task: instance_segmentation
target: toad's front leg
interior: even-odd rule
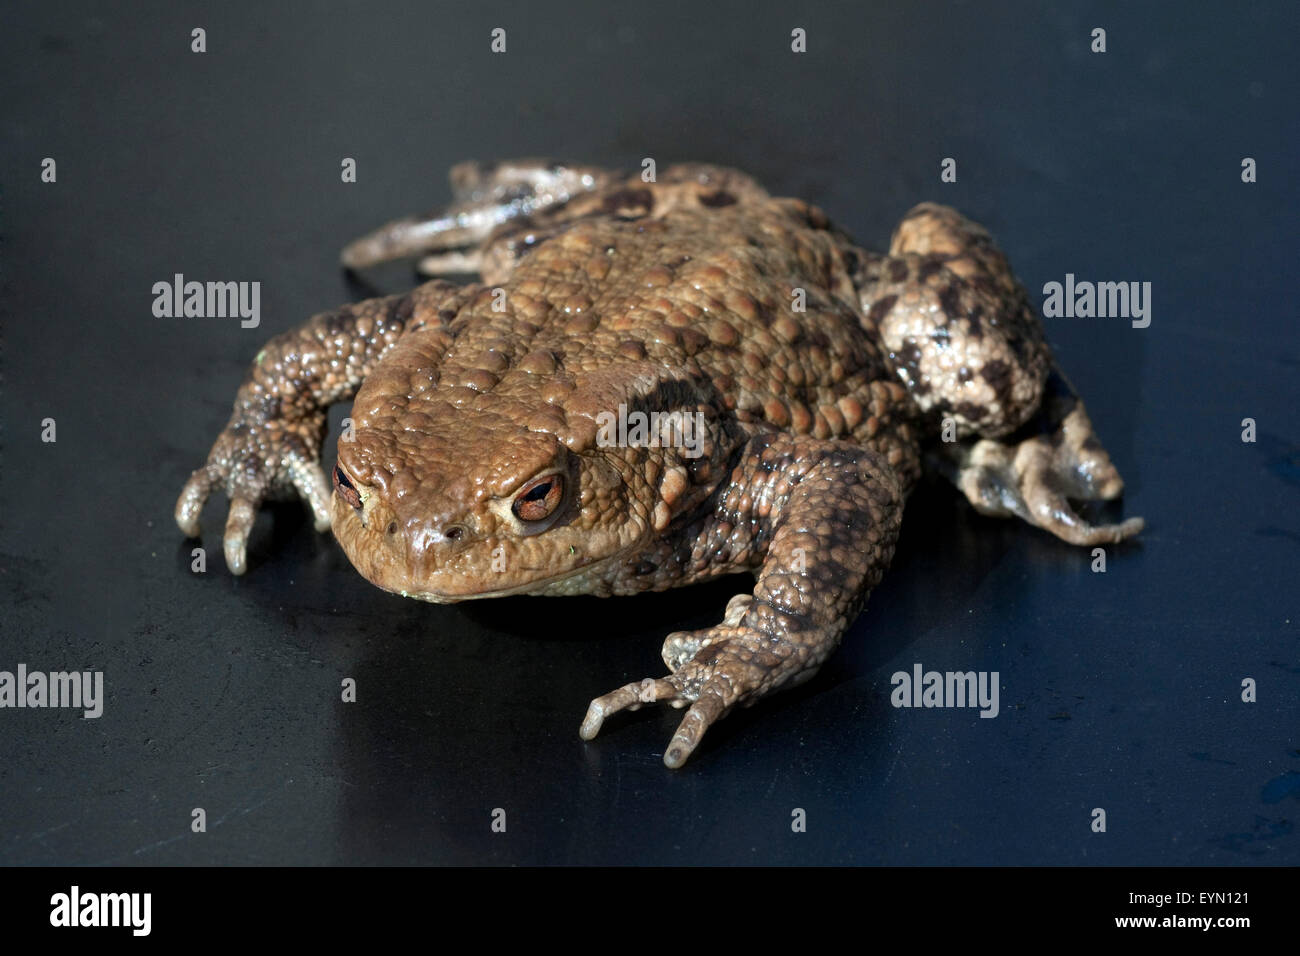
[[[656,701],[690,707],[663,756],[667,767],[681,767],[698,745],[707,728],[738,704],[748,705],[772,691],[794,685],[812,676],[835,648],[891,560],[904,506],[898,479],[886,463],[874,453],[850,444],[783,435],[767,435],[754,438],[699,539],[708,553],[730,563],[751,555],[761,566],[753,595],[738,595],[729,603],[723,623],[713,628],[669,635],[662,651],[671,675],[632,683],[593,701],[579,732],[584,739],[594,738],[608,715]]]
[[[459,287],[435,280],[402,295],[369,300],[316,315],[306,324],[274,338],[262,349],[237,393],[232,416],[211,449],[206,464],[192,473],[176,503],[175,518],[183,533],[193,538],[199,535],[199,515],[212,490],[223,489],[231,501],[224,533],[224,552],[229,569],[236,575],[245,572],[247,540],[259,505],[266,499],[298,495],[311,507],[318,531],[330,529],[329,486],[320,467],[320,455],[329,405],[351,398],[363,379],[408,330],[428,324],[436,326],[478,287]]]

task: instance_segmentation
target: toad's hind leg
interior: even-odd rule
[[[1050,354],[1027,294],[986,231],[948,207],[928,203],[917,206],[904,217],[893,236],[889,255],[871,260],[857,282],[865,323],[886,348],[888,359],[935,433],[947,419],[959,437],[978,435],[991,439],[1010,433],[1026,421],[1036,410],[1050,363]]]
[[[489,286],[506,281],[518,263],[538,245],[564,232],[577,223],[597,216],[625,220],[661,217],[678,208],[723,208],[739,203],[767,200],[768,194],[752,177],[730,168],[697,163],[674,164],[659,171],[658,178],[646,183],[639,172],[623,175],[599,167],[532,159],[522,159],[492,164],[469,162],[456,165],[451,172],[453,201],[446,209],[394,221],[346,246],[341,255],[342,265],[354,270],[394,259],[419,256],[418,270],[429,277],[477,272]]]
[[[894,233],[889,256],[866,260],[857,282],[866,326],[885,346],[890,362],[924,415],[942,469],[981,513],[1017,516],[1069,542],[1082,545],[1117,541],[1140,532],[1144,522],[1136,517],[1118,524],[1093,526],[1075,513],[1069,499],[1115,499],[1124,483],[1095,435],[1082,402],[1056,368],[1029,297],[986,230],[947,207],[927,203],[910,210]]]
[[[521,222],[567,203],[574,197],[604,186],[612,175],[600,168],[536,159],[524,159],[499,163],[462,162],[451,169],[452,204],[424,215],[395,220],[345,246],[340,259],[345,268],[360,269],[390,260],[421,256],[420,271],[429,275],[482,272],[486,242],[507,223]]]

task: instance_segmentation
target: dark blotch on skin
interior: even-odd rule
[[[954,411],[968,421],[973,422],[977,422],[984,418],[987,413],[987,409],[981,406],[971,402],[961,402],[955,406]]]
[[[936,275],[943,268],[946,257],[938,254],[931,254],[924,257],[916,275],[916,280],[923,284]]]
[[[603,202],[604,209],[609,213],[629,218],[635,218],[649,214],[654,209],[654,197],[649,189],[628,188],[615,191],[606,197]]]
[[[956,283],[952,283],[945,286],[940,294],[940,305],[942,310],[950,319],[966,315],[966,311],[961,304],[960,294]]]
[[[735,204],[737,200],[735,196],[723,190],[719,190],[711,193],[700,194],[699,199],[701,205],[712,208],[724,207]]]
[[[877,327],[894,307],[898,299],[898,295],[890,295],[882,298],[873,303],[869,311],[869,318]]]
[[[807,205],[805,209],[805,216],[808,223],[813,229],[823,230],[829,227],[829,220],[823,210],[815,206]]]
[[[905,280],[908,274],[908,267],[906,261],[900,258],[895,258],[890,260],[889,265],[889,280],[895,283],[899,283]]]
[[[1005,398],[1012,384],[1012,372],[1007,363],[1001,360],[993,360],[986,363],[981,370],[980,375],[990,386],[998,396],[1000,400]]]
[[[850,247],[845,253],[845,267],[851,276],[858,277],[863,272],[865,265],[865,260],[861,251],[854,247]]]
[[[706,664],[715,660],[721,653],[725,649],[727,642],[723,640],[715,640],[713,643],[701,648],[691,660],[698,664]]]

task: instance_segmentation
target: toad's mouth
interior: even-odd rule
[[[429,589],[416,589],[391,587],[372,581],[383,590],[400,596],[437,604],[450,604],[476,600],[490,599],[525,594],[536,594],[553,584],[579,576],[622,558],[625,552],[616,555],[595,559],[546,577],[536,578],[511,587],[468,592],[452,592]]]
[[[336,538],[349,562],[370,583],[389,593],[430,603],[447,604],[528,594],[558,593],[550,590],[563,582],[600,573],[603,569],[627,560],[645,546],[645,542],[639,538],[610,554],[587,555],[581,562],[547,574],[541,573],[546,569],[516,566],[514,570],[531,576],[503,587],[483,587],[485,575],[456,573],[448,569],[435,571],[421,579],[406,566],[396,563],[383,564],[369,560],[373,556],[364,551],[354,555],[350,546],[354,541],[345,541],[336,528]]]

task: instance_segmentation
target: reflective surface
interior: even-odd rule
[[[623,13],[532,4],[441,21],[427,4],[407,4],[382,20],[361,4],[326,21],[159,4],[127,20],[89,4],[0,12],[4,275],[0,669],[104,670],[107,701],[98,721],[57,710],[0,710],[0,863],[1279,863],[1300,861],[1300,659],[1296,639],[1296,570],[1300,549],[1300,366],[1293,293],[1296,240],[1295,12],[1098,9],[1095,13],[939,5],[814,15],[769,2],[734,20],[669,4]],[[665,771],[660,756],[680,713],[650,710],[617,719],[591,744],[576,735],[589,699],[621,682],[657,672],[667,632],[715,623],[743,579],[633,599],[513,599],[441,608],[389,596],[366,584],[295,503],[259,517],[245,579],[233,580],[220,559],[221,500],[204,513],[208,571],[197,575],[169,512],[224,421],[244,368],[268,337],[366,291],[336,268],[343,244],[384,221],[446,201],[445,172],[455,160],[549,153],[618,167],[698,158],[744,167],[775,192],[812,199],[867,246],[883,247],[898,216],[924,198],[951,203],[993,230],[1033,295],[1063,279],[1152,282],[1152,325],[1136,330],[1124,319],[1047,319],[1049,337],[1129,486],[1122,513],[1144,515],[1149,529],[1094,574],[1092,557],[1023,525],[980,518],[939,481],[922,485],[909,506],[895,566],[818,678],[721,723],[682,773]],[[243,330],[237,319],[154,318],[151,287],[180,273],[197,280],[261,281],[261,327]],[[891,707],[892,673],[928,669],[998,671],[1001,713]],[[367,277],[384,293],[412,283],[407,268]],[[1090,29],[1105,26],[1110,53],[1089,53]],[[794,26],[808,29],[808,53],[788,51]],[[507,28],[507,54],[488,52],[494,26]],[[939,183],[942,158],[958,159],[958,182]],[[1259,183],[1240,182],[1244,156],[1258,160]],[[207,29],[207,53],[189,52],[193,27]],[[357,183],[339,182],[343,157],[357,159]],[[57,183],[40,182],[42,158],[57,160]],[[1258,703],[1241,702],[1243,678],[1258,682]],[[357,703],[339,701],[344,678],[357,680]],[[43,418],[56,419],[57,442],[39,440]],[[190,832],[196,807],[206,810],[207,833]],[[1091,832],[1094,807],[1106,810],[1106,833]],[[807,832],[792,833],[793,809],[806,810]],[[1245,417],[1256,420],[1257,442],[1240,440]],[[491,832],[493,809],[505,810],[506,832]]]

